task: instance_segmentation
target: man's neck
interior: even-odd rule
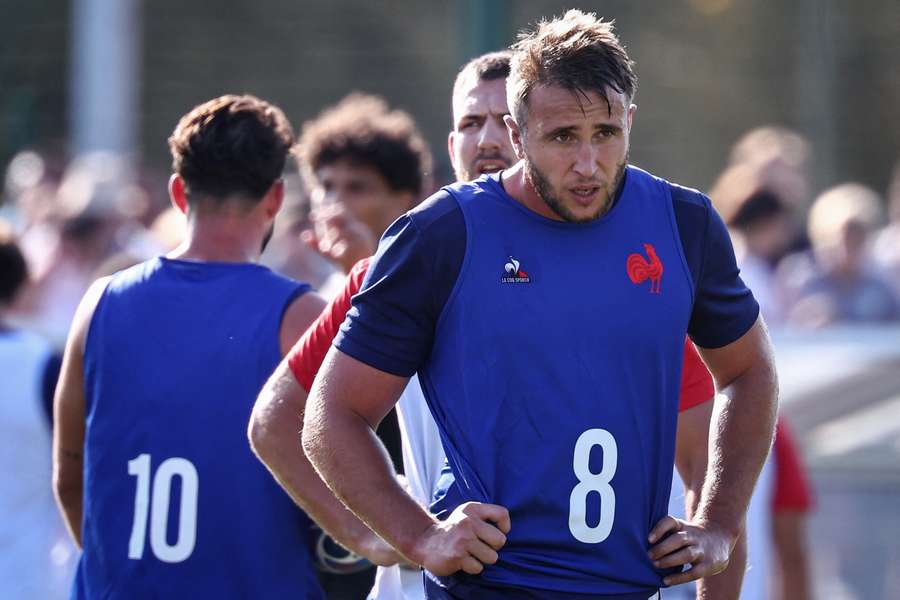
[[[259,261],[263,236],[257,232],[253,223],[231,216],[207,215],[200,217],[196,216],[189,218],[186,239],[175,249],[168,254],[168,258],[187,260],[213,262],[254,263]]]

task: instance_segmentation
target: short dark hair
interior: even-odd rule
[[[12,302],[26,281],[28,276],[27,264],[23,255],[12,232],[12,228],[0,219],[0,305],[6,305]]]
[[[507,78],[510,73],[511,51],[505,50],[481,55],[471,60],[461,68],[455,80],[453,88],[453,97],[457,94],[462,86],[472,81],[489,81]]]
[[[182,117],[168,141],[173,158],[173,169],[185,182],[189,200],[193,202],[200,199],[237,197],[255,201],[260,200],[282,174],[286,160],[294,141],[292,127],[281,109],[252,95],[225,95],[201,104]]]
[[[517,43],[512,46],[513,54],[507,86],[507,95],[510,110],[520,127],[524,127],[530,93],[535,87],[553,85],[582,93],[595,91],[610,105],[606,90],[607,86],[625,95],[628,100],[634,97],[637,81],[632,62],[614,32],[613,22],[600,19],[593,13],[586,13],[572,8],[562,16],[551,21],[541,20],[534,31],[521,34]]]
[[[741,231],[746,231],[763,222],[779,216],[789,214],[786,206],[776,193],[765,189],[760,189],[743,200],[727,221],[728,226]]]
[[[312,182],[319,168],[344,159],[376,169],[393,191],[410,191],[419,196],[424,190],[426,174],[431,170],[431,156],[427,145],[410,115],[400,110],[391,110],[381,97],[353,92],[333,107],[325,110],[315,119],[304,123],[298,144],[298,155],[302,169]]]

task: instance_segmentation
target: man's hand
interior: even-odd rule
[[[690,564],[691,568],[687,571],[664,578],[664,583],[668,586],[676,585],[717,574],[727,567],[736,539],[729,533],[708,523],[694,523],[668,516],[660,520],[649,534],[649,540],[652,545],[648,553],[656,568],[667,568]]]
[[[356,219],[340,205],[334,205],[312,212],[311,218],[315,227],[314,231],[304,231],[302,240],[325,257],[336,263],[343,272],[348,273],[356,262],[373,254],[377,246],[377,239],[364,223]]]
[[[495,564],[498,559],[497,551],[504,546],[511,526],[508,511],[502,506],[471,502],[458,506],[444,522],[436,523],[425,531],[413,550],[411,558],[434,575],[443,576],[450,575],[461,570],[471,574],[482,573],[484,565]]]

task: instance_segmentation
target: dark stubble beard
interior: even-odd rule
[[[595,214],[584,217],[579,217],[572,213],[559,199],[555,194],[547,178],[536,168],[531,160],[526,155],[525,166],[525,174],[534,189],[549,208],[563,220],[574,223],[584,223],[596,220],[604,216],[610,209],[623,178],[628,159],[627,152],[622,161],[618,166],[613,180],[607,185],[601,187],[605,188],[606,198]]]

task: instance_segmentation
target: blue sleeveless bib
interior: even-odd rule
[[[260,265],[190,262],[156,258],[115,275],[98,304],[90,326],[85,353],[86,427],[83,532],[83,550],[72,595],[76,599],[210,598],[322,598],[309,553],[309,520],[290,500],[250,450],[245,431],[256,395],[280,360],[279,333],[283,312],[293,299],[308,290],[308,286],[280,277]]]

